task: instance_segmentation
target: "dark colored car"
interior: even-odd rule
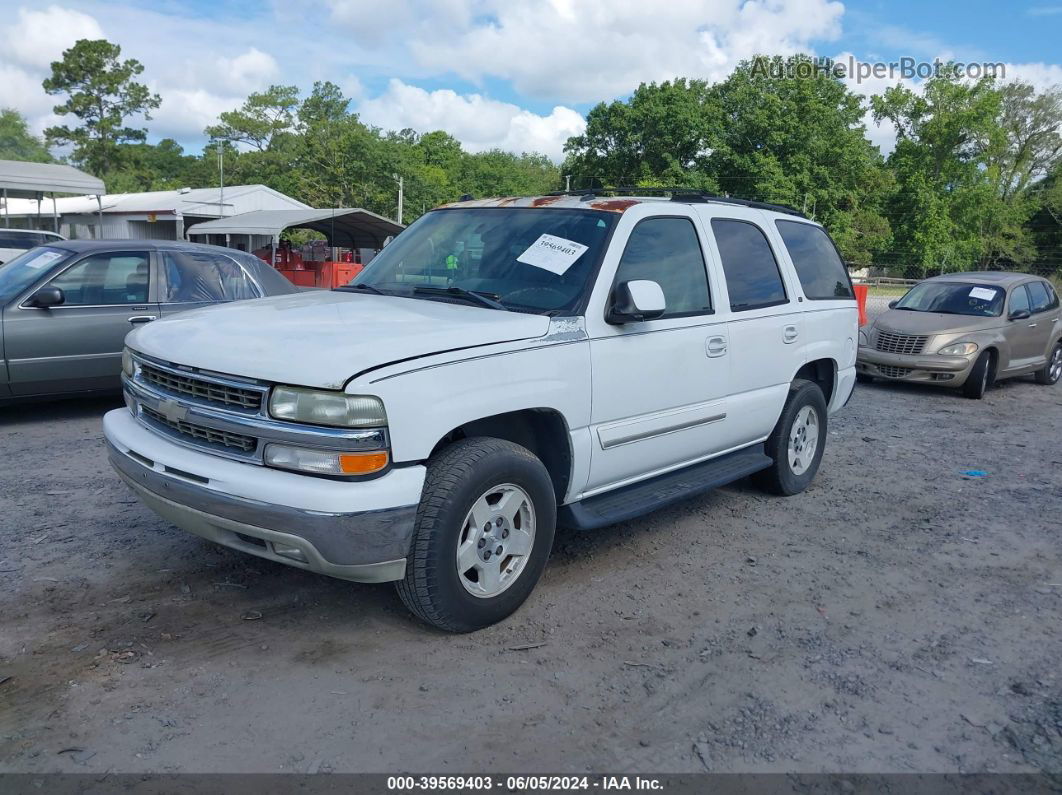
[[[296,292],[296,288],[268,264],[239,250],[181,242],[155,241],[80,241],[57,241],[31,249],[0,266],[0,349],[4,356],[0,373],[0,401],[37,396],[53,396],[120,390],[121,359],[125,335],[139,325],[181,311],[227,302]]]

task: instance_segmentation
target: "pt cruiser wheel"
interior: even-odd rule
[[[556,500],[551,479],[543,463],[527,449],[507,441],[490,438],[472,438],[453,443],[430,460],[404,580],[397,584],[399,596],[409,609],[422,620],[450,632],[469,632],[497,622],[511,614],[525,601],[539,579],[547,561],[555,532]]]
[[[1062,340],[1056,344],[1049,357],[1046,366],[1035,373],[1035,379],[1039,384],[1046,385],[1052,385],[1058,382],[1062,376]]]
[[[803,492],[814,478],[822,458],[827,436],[827,405],[821,390],[816,384],[805,380],[796,380],[791,386],[787,401],[774,430],[765,443],[765,452],[772,460],[772,465],[753,476],[758,485],[772,493],[788,496]]]

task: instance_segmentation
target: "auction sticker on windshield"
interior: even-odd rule
[[[974,287],[969,291],[969,296],[976,299],[991,301],[995,299],[996,295],[995,290],[986,288]]]
[[[559,276],[564,274],[588,248],[588,246],[562,238],[547,234],[543,234],[517,258],[518,262],[531,265],[551,272]]]

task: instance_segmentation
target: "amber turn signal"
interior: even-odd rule
[[[388,464],[389,458],[387,452],[365,452],[363,453],[344,453],[339,456],[340,469],[344,474],[355,475],[371,474],[383,470]]]

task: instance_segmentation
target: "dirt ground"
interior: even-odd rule
[[[1026,379],[1002,385],[978,403],[945,391],[861,385],[848,408],[832,422],[823,467],[809,492],[790,499],[766,497],[744,482],[637,521],[590,533],[560,533],[545,576],[526,606],[502,625],[468,636],[444,636],[408,616],[390,586],[355,586],[244,556],[175,530],[136,501],[106,465],[99,418],[113,400],[0,409],[0,771],[323,772],[649,772],[750,771],[945,772],[1062,770],[1062,387],[1044,388]]]

